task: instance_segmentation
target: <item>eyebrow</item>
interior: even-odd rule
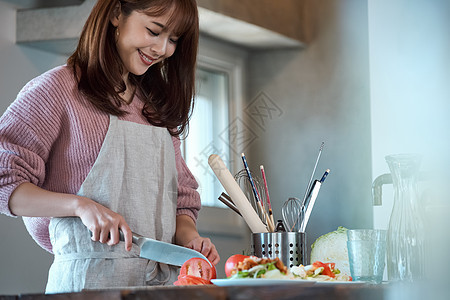
[[[158,22],[153,21],[152,23],[153,23],[158,26],[162,28],[166,28],[164,27],[166,26]]]

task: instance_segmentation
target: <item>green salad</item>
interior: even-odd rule
[[[265,258],[260,258],[253,256],[251,256],[238,264],[229,279],[256,278],[284,279],[288,278],[290,275],[287,269],[281,261],[277,258],[273,259]]]

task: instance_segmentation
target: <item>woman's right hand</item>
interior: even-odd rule
[[[123,216],[92,200],[84,197],[80,197],[78,203],[77,208],[75,211],[76,215],[80,218],[83,223],[92,233],[92,240],[110,245],[114,245],[118,244],[120,239],[119,230],[123,232],[125,243],[125,249],[130,252],[132,245],[132,233],[130,228],[123,217]]]
[[[75,195],[48,191],[37,186],[31,183],[26,182],[19,185],[11,195],[8,203],[11,213],[17,216],[40,217],[70,217],[75,216],[79,217],[83,223],[92,233],[92,240],[111,245],[116,245],[119,241],[119,229],[123,232],[125,243],[125,248],[127,251],[131,250],[132,240],[132,234],[130,228],[122,216],[94,201],[88,198]]]

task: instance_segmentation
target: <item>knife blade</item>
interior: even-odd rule
[[[321,182],[317,180],[315,180],[309,193],[304,205],[302,209],[303,211],[303,218],[299,232],[305,232],[306,228],[308,222],[314,205],[318,195],[321,186]]]
[[[143,258],[163,263],[177,266],[181,266],[188,260],[195,257],[204,259],[212,266],[211,262],[202,254],[196,250],[160,241],[143,236],[133,232],[132,241],[135,244],[140,247],[140,257]],[[122,231],[119,231],[120,235],[120,240],[124,242],[124,236]]]

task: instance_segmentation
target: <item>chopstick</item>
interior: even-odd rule
[[[246,158],[244,153],[241,154],[245,170],[246,170],[253,192],[255,198],[258,206],[261,211],[264,215],[267,221],[267,225],[270,232],[274,232],[274,225],[272,224],[266,211],[262,205],[259,194],[257,190],[247,162]]]
[[[260,206],[260,198],[251,174],[246,158],[244,153],[241,154],[245,170],[246,170],[253,192],[254,195],[257,202]]]
[[[270,222],[273,224],[271,224],[275,229],[275,225],[273,217],[273,213],[270,200],[268,187],[265,172],[263,164],[262,166],[261,164],[260,168],[264,184],[267,201],[268,207],[269,212],[268,213],[270,217]]]

